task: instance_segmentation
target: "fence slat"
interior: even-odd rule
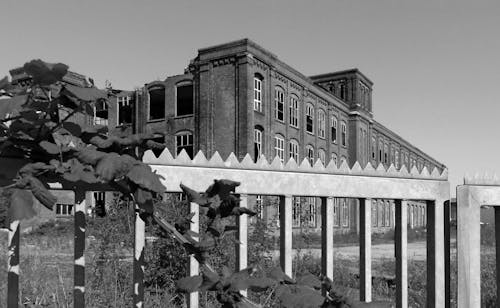
[[[8,235],[8,275],[7,308],[17,308],[19,300],[19,274],[20,270],[19,263],[20,228],[20,223],[18,219],[10,223],[10,229]]]
[[[280,264],[282,269],[288,276],[292,277],[292,208],[293,196],[280,196],[280,204],[279,202],[280,210]]]
[[[395,232],[396,266],[396,307],[400,308],[404,308],[408,307],[408,285],[407,262],[407,210],[408,208],[406,200],[395,200],[395,213],[396,228]]]
[[[143,307],[144,299],[144,258],[145,236],[145,222],[140,215],[139,208],[136,204],[135,219],[134,258],[133,267],[133,276],[134,296],[133,294],[134,307],[139,308]]]
[[[445,285],[444,281],[445,277],[444,262],[444,231],[443,227],[444,211],[443,209],[445,200],[427,201],[427,255],[427,307],[445,307]]]
[[[85,199],[83,196],[83,201],[78,202],[75,204],[74,227],[74,296],[74,308],[85,308],[85,230],[86,226],[85,207]]]
[[[199,234],[199,220],[200,218],[199,205],[195,203],[190,203],[190,213],[194,213],[194,215],[191,219],[190,230]],[[194,276],[199,274],[199,265],[198,261],[193,256],[189,256],[189,275]],[[199,292],[191,292],[188,297],[188,308],[199,308]],[[194,240],[199,240],[199,239],[193,236]]]
[[[445,308],[451,308],[451,284],[450,286],[451,279],[451,268],[450,247],[450,242],[451,244],[450,235],[450,227],[451,229],[450,223],[451,215],[450,217],[451,209],[450,200],[446,200],[444,208],[444,239],[445,247],[444,245],[445,259]]]
[[[331,279],[333,279],[333,255],[334,251],[333,246],[333,220],[334,200],[333,196],[328,198],[321,198],[321,218],[322,224],[321,229],[322,233],[321,238],[322,248],[321,246],[322,266],[322,274]]]
[[[498,308],[500,304],[500,207],[496,206],[494,207],[495,215],[495,230],[496,252],[496,272],[497,292],[496,290],[497,296],[497,300],[496,304]]]
[[[248,242],[248,216],[245,214],[237,217],[236,220],[238,228],[237,233],[237,238],[238,242],[236,252],[236,270],[238,271],[247,268],[248,248],[247,246]],[[240,198],[240,207],[248,208],[248,196],[241,193]],[[245,296],[247,295],[247,290],[241,290],[240,292]]]
[[[360,207],[360,246],[360,300],[366,302],[372,302],[372,283],[371,260],[371,213],[372,199],[359,199]]]

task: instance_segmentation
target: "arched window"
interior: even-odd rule
[[[295,162],[299,163],[299,144],[295,139],[291,139],[289,143],[289,158],[293,158],[295,161]]]
[[[347,145],[347,127],[345,122],[343,121],[342,120],[341,126],[342,134],[341,136],[342,146],[346,147]]]
[[[314,133],[314,124],[313,126],[314,118],[314,109],[313,105],[309,103],[309,104],[306,105],[306,131],[310,133]]]
[[[347,157],[345,156],[341,156],[340,163],[341,164],[343,164],[345,161],[347,164]]]
[[[379,154],[379,163],[383,161],[383,144],[382,140],[379,140],[378,146]]]
[[[299,106],[298,98],[295,94],[290,96],[289,107],[289,122],[290,126],[298,128],[299,126],[298,122]]]
[[[399,150],[395,150],[395,165],[396,169],[399,169],[400,165],[400,161]]]
[[[256,162],[263,153],[262,151],[263,149],[263,128],[259,126],[256,126],[254,129],[254,159]]]
[[[336,144],[337,142],[337,128],[338,124],[337,119],[335,116],[332,116],[331,119],[331,138],[332,142]]]
[[[165,118],[165,88],[162,86],[154,86],[149,89],[149,105],[148,120],[156,120]]]
[[[176,90],[176,106],[175,113],[176,111],[176,116],[180,116],[191,115],[194,113],[193,87],[191,82],[183,83],[177,85]]]
[[[284,162],[284,152],[285,154],[284,147],[284,139],[282,135],[276,134],[274,140],[274,154],[275,158],[277,155],[281,161],[282,162]]]
[[[321,138],[325,138],[326,134],[326,117],[325,112],[321,109],[319,109],[318,114],[318,136]]]
[[[323,149],[319,149],[318,153],[318,157],[321,161],[323,164],[324,165],[325,165],[326,159],[326,153]]]
[[[346,87],[344,82],[341,82],[339,85],[340,97],[341,99],[345,100],[346,98]]]
[[[275,118],[279,121],[284,121],[284,92],[282,88],[276,86],[275,91]]]
[[[194,155],[193,146],[193,135],[192,133],[187,131],[183,131],[176,134],[176,153],[177,155],[184,149],[191,159]]]
[[[263,79],[261,75],[259,74],[255,74],[254,79],[254,99],[253,104],[255,112],[256,111],[262,112],[262,99],[263,95],[262,91],[263,87],[262,88]]]
[[[306,148],[306,156],[308,159],[311,166],[315,165],[314,164],[314,149],[311,145],[307,145]]]

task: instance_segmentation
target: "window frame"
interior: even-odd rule
[[[308,133],[314,135],[314,105],[310,103],[307,103],[306,107],[306,111],[305,115],[306,123],[305,127],[306,133]],[[311,128],[309,131],[309,125],[308,121],[310,117],[311,123],[310,122]]]
[[[320,148],[318,151],[318,157],[321,161],[324,166],[325,166],[326,162],[326,151],[324,149]]]
[[[280,87],[276,86],[274,90],[274,116],[275,120],[279,121],[284,123],[285,119],[285,94],[284,90]],[[280,111],[280,107],[281,105],[281,109]],[[281,114],[281,119],[280,117]]]
[[[341,144],[343,147],[347,147],[347,125],[345,121],[341,121]]]
[[[127,95],[128,96],[121,96],[117,97],[116,104],[116,126],[120,126],[132,124],[132,112],[133,112],[131,104],[131,97]],[[125,108],[123,107],[128,106],[130,109],[131,114],[130,115],[131,121],[129,122],[124,122],[120,121],[120,112],[121,108]]]
[[[314,164],[314,157],[315,159],[314,152],[314,148],[313,146],[308,144],[305,149],[306,153],[306,156],[311,166],[315,165]],[[311,153],[312,155],[312,156],[310,155]]]
[[[258,112],[262,112],[262,97],[263,91],[262,89],[263,79],[260,75],[256,74],[254,76],[254,93],[253,106],[253,110]],[[259,88],[257,90],[257,86],[258,84]]]
[[[299,163],[300,155],[300,149],[299,142],[295,139],[291,139],[288,144],[289,144],[289,158],[294,158],[294,159],[297,164]]]
[[[285,155],[285,138],[280,134],[276,134],[274,137],[274,157],[278,156],[281,162],[284,163]],[[281,147],[278,146],[282,145],[281,146]]]
[[[184,131],[177,132],[175,135],[175,156],[179,155],[183,148],[186,152],[190,157],[192,159],[194,156],[194,136],[192,132],[184,130]],[[182,144],[184,142],[183,137],[187,137],[186,142],[188,143],[179,145],[178,140],[179,142],[179,136]],[[191,153],[185,148],[188,148],[191,147]],[[191,141],[191,144],[189,144],[189,141]]]
[[[348,203],[346,198],[343,198],[342,205],[342,226],[345,227],[349,227],[349,226],[350,220],[349,222],[350,216]]]
[[[147,90],[148,99],[147,114],[147,120],[148,122],[165,120],[166,114],[166,109],[165,102],[166,104],[166,99],[165,94],[166,96],[166,90],[164,85],[151,85]],[[156,91],[158,90],[162,90],[163,92],[163,117],[156,118],[152,118],[151,115],[151,93],[152,91]]]
[[[297,96],[293,94],[291,96],[290,94],[289,105],[289,122],[290,126],[295,128],[299,128],[299,101]]]
[[[326,114],[324,110],[320,109],[318,111],[318,137],[322,139],[325,139],[326,137]]]
[[[254,155],[257,156],[253,158],[256,162],[263,154],[263,129],[259,128],[261,127],[256,126],[255,128],[254,126]],[[255,149],[257,149],[257,153],[255,153]]]
[[[336,116],[332,115],[331,118],[331,137],[332,143],[337,144],[338,140],[338,120]]]

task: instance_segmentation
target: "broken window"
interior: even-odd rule
[[[161,87],[154,87],[149,90],[149,120],[153,120],[164,119],[165,117],[165,91],[164,87],[160,86]]]
[[[176,116],[192,115],[194,111],[193,96],[193,87],[192,83],[187,85],[181,85],[177,86],[176,91]]]
[[[254,161],[257,162],[257,161],[262,154],[262,139],[263,129],[259,126],[258,126],[254,128]]]
[[[131,124],[132,122],[132,107],[131,100],[130,96],[127,96],[123,97],[117,97],[117,126],[123,125],[126,124]]]

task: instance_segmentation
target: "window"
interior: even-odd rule
[[[307,145],[306,148],[306,156],[308,159],[311,166],[315,165],[314,164],[314,149],[311,145]]]
[[[294,159],[297,164],[299,161],[299,145],[297,141],[293,139],[289,141],[289,157]]]
[[[347,123],[343,122],[341,124],[342,135],[341,136],[342,146],[347,146],[347,129],[346,124]]]
[[[337,118],[334,116],[332,116],[331,119],[331,139],[333,143],[337,143]]]
[[[372,160],[375,161],[376,159],[376,142],[375,137],[372,137],[372,144],[371,142],[372,148]]]
[[[348,204],[346,199],[344,198],[342,202],[342,223],[343,227],[348,227],[349,225],[349,209]]]
[[[378,225],[378,201],[374,199],[372,199],[371,207],[371,211],[372,227],[377,227]]]
[[[123,125],[126,124],[131,124],[132,122],[132,109],[130,96],[124,96],[122,97],[117,97],[117,126]]]
[[[96,215],[100,217],[104,217],[106,212],[105,205],[105,192],[101,191],[97,192],[94,192],[93,195],[93,202],[95,210]]]
[[[323,165],[325,165],[326,159],[326,152],[322,149],[321,148],[318,152],[318,157],[321,161]]]
[[[379,162],[382,162],[383,160],[383,145],[381,140],[379,140],[379,147],[378,145],[379,153]]]
[[[386,143],[384,146],[384,163],[387,164],[388,164],[388,146]]]
[[[275,88],[275,119],[277,119],[279,121],[284,121],[284,93],[282,89],[280,88]]]
[[[313,124],[314,116],[314,108],[312,104],[307,104],[306,109],[306,131],[310,133],[314,133],[314,128]]]
[[[178,85],[176,88],[176,116],[192,115],[194,112],[193,88],[193,84],[187,84],[183,85]]]
[[[149,120],[156,120],[165,118],[165,88],[161,86],[157,86],[149,89]]]
[[[280,160],[283,164],[284,160],[284,138],[280,135],[276,135],[274,139],[274,148],[275,152],[274,155],[279,157]]]
[[[343,156],[342,155],[340,162],[340,164],[344,164],[342,163],[347,162],[347,157]]]
[[[383,205],[383,201],[381,200],[380,199],[377,205],[378,215],[378,226],[383,226],[384,220],[383,222],[384,216],[383,209],[384,211]]]
[[[346,87],[344,83],[343,82],[339,84],[340,98],[345,100],[346,98]]]
[[[254,130],[254,158],[255,162],[259,159],[262,154],[262,138],[263,130],[259,127],[255,127]]]
[[[336,167],[337,165],[338,167],[338,155],[336,153],[332,153],[331,156],[331,162],[332,160]]]
[[[385,201],[385,225],[386,227],[390,227],[390,220],[391,214],[389,201]]]
[[[257,74],[254,78],[254,110],[257,111],[262,112],[262,78],[258,75]]]
[[[400,165],[400,163],[399,150],[395,150],[395,165],[396,169],[399,169]]]
[[[333,225],[337,227],[341,226],[340,225],[340,211],[339,207],[340,199],[338,198],[334,198],[333,215]]]
[[[298,127],[298,120],[299,108],[299,104],[297,96],[293,95],[290,97],[289,108],[289,124],[293,127],[299,128]]]
[[[314,197],[305,197],[307,212],[307,223],[308,227],[313,227],[314,229],[317,225],[316,214],[316,198]]]
[[[257,215],[256,215],[259,219],[263,219],[264,217],[263,200],[262,195],[256,195],[255,198],[255,208]]]
[[[301,223],[301,202],[300,197],[295,197],[293,198],[292,215],[292,227],[300,227]]]
[[[192,160],[194,152],[193,147],[193,137],[192,133],[188,132],[183,132],[176,134],[176,154],[178,155],[184,149]]]
[[[61,204],[57,203],[56,206],[56,215],[61,216],[70,216],[74,213],[72,213],[73,208],[73,204]]]
[[[100,114],[98,110],[99,110],[94,104],[93,108],[92,125],[100,125],[107,126],[108,124],[108,120],[109,119],[98,116],[98,114]]]
[[[318,136],[321,138],[325,138],[326,132],[326,116],[324,111],[320,109],[318,113]]]

